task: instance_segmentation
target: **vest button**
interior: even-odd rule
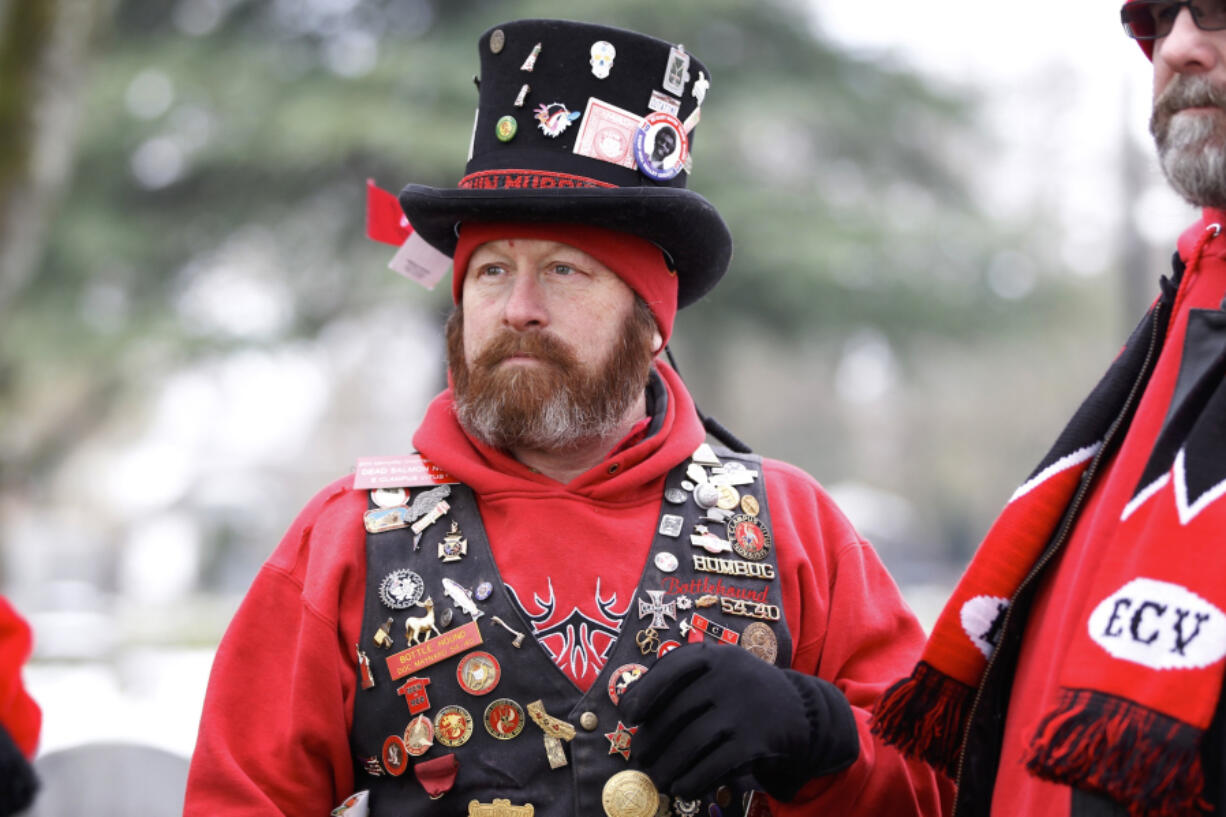
[[[587,731],[594,731],[597,727],[599,722],[598,717],[594,712],[586,711],[580,717],[580,726]]]

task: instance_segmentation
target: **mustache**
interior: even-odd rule
[[[1215,85],[1205,76],[1180,74],[1175,76],[1155,101],[1152,121],[1167,119],[1186,108],[1205,107],[1215,107],[1226,111],[1226,90]]]
[[[564,343],[555,337],[541,332],[519,333],[508,329],[502,331],[482,349],[474,361],[474,367],[488,369],[511,357],[523,355],[554,365],[565,371],[570,371],[578,365],[576,357]]]

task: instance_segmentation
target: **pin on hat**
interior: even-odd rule
[[[580,22],[532,19],[504,23],[483,34],[478,43],[481,82],[470,159],[455,189],[408,184],[399,195],[400,205],[417,235],[437,251],[451,256],[466,222],[501,222],[597,226],[642,238],[660,248],[677,277],[677,306],[693,304],[715,286],[731,262],[732,242],[728,228],[712,204],[686,187],[693,159],[697,127],[685,128],[705,99],[711,71],[683,47],[631,31]],[[496,127],[513,100],[517,102],[530,76],[535,127],[522,127],[508,139],[509,124]],[[676,99],[677,111],[664,113],[650,106],[662,93]]]

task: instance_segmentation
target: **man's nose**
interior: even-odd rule
[[[1154,56],[1155,61],[1162,60],[1173,72],[1186,74],[1203,73],[1213,70],[1221,59],[1216,44],[1209,35],[1213,33],[1203,31],[1196,25],[1190,8],[1184,7],[1179,10],[1171,32],[1165,37],[1157,41]]]
[[[548,312],[542,287],[538,277],[530,273],[522,273],[515,276],[504,306],[503,321],[512,328],[522,331],[531,328],[542,328],[548,324]]]

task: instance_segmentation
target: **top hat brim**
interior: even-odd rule
[[[678,275],[678,307],[684,307],[697,301],[714,287],[730,264],[733,238],[714,206],[699,194],[682,188],[655,187],[504,189],[437,188],[411,183],[402,190],[398,199],[411,226],[426,242],[447,255],[454,255],[458,234],[464,222],[572,223],[603,227],[632,234],[657,244],[668,256],[668,262]]]

